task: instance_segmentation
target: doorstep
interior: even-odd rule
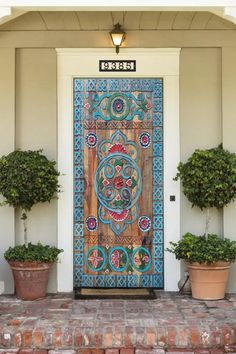
[[[194,300],[189,296],[176,293],[157,292],[157,299],[150,300],[74,300],[71,295],[54,294],[42,300],[26,302],[17,299],[13,296],[0,296],[0,353],[39,354],[55,354],[59,353],[72,354],[143,354],[148,353],[152,354],[179,353],[218,354],[226,352],[236,353],[236,294],[228,294],[225,300],[211,301],[202,301]]]

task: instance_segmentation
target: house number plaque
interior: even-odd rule
[[[135,72],[136,70],[136,60],[100,60],[99,63],[99,71],[102,72]]]

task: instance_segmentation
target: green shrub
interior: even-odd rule
[[[37,151],[25,151],[17,150],[5,156],[0,157],[0,192],[6,200],[4,202],[15,208],[19,207],[25,212],[30,211],[33,205],[40,202],[50,202],[55,193],[59,191],[58,180],[59,173],[55,170],[55,161],[49,161],[46,156],[43,155],[41,150]]]
[[[178,168],[178,172],[174,180],[180,179],[183,187],[183,192],[190,202],[201,209],[214,207],[221,208],[225,206],[235,199],[236,195],[236,154],[231,153],[223,148],[221,144],[218,147],[205,150],[196,150],[185,163],[179,163]]]
[[[167,250],[175,255],[178,260],[184,260],[190,263],[195,262],[212,264],[219,261],[234,262],[236,257],[236,241],[232,241],[226,238],[222,238],[213,234],[209,234],[210,212],[210,208],[215,207],[219,209],[225,206],[235,199],[236,195],[236,154],[228,152],[220,144],[217,148],[202,150],[197,149],[189,158],[186,163],[179,163],[178,170],[175,180],[181,179],[184,194],[192,204],[192,206],[197,206],[201,209],[206,209],[206,219],[205,232],[204,236],[197,236],[190,233],[185,234],[177,243],[170,241],[170,246]]]
[[[202,263],[206,263],[211,264],[220,261],[230,262],[234,262],[236,257],[236,241],[232,241],[226,238],[222,239],[217,236],[213,234],[209,234],[207,238],[204,236],[197,236],[190,233],[186,233],[178,243],[170,242],[170,247],[166,250],[176,255],[174,256],[179,260],[184,260],[189,263],[195,262]]]
[[[9,154],[0,158],[0,193],[4,198],[2,205],[7,204],[15,208],[20,208],[21,212],[21,219],[23,220],[24,232],[24,246],[17,246],[8,250],[5,254],[6,259],[9,260],[9,256],[13,260],[15,254],[18,260],[29,260],[33,254],[34,261],[41,257],[47,259],[49,263],[52,259],[57,259],[57,255],[62,251],[53,247],[28,244],[27,227],[27,214],[35,204],[43,202],[50,202],[55,195],[59,190],[58,180],[59,172],[55,169],[56,162],[48,160],[47,157],[42,154],[42,150],[34,151],[25,151],[17,150]]]
[[[63,250],[58,249],[58,248],[46,245],[43,245],[39,243],[34,245],[34,244],[29,243],[27,247],[25,246],[27,245],[19,245],[14,247],[10,247],[5,253],[4,256],[7,261],[20,261],[39,262],[52,263],[58,261],[58,256]]]

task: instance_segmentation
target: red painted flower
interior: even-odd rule
[[[141,259],[146,263],[150,262],[149,261],[149,257],[150,256],[146,255]]]
[[[120,264],[120,254],[118,250],[114,250],[114,251],[111,256],[111,261],[112,265],[116,268],[119,268]]]
[[[123,221],[127,218],[129,211],[127,210],[123,210],[118,213],[113,211],[109,211],[110,216],[116,221],[119,222],[119,221]]]
[[[98,251],[97,249],[96,249],[92,251],[90,257],[89,255],[88,259],[92,265],[94,269],[95,268],[98,268],[99,262],[102,261],[103,261],[103,257],[99,256]]]
[[[106,179],[104,179],[103,182],[102,182],[104,186],[105,186],[109,185],[109,181]]]
[[[89,136],[88,141],[90,144],[94,144],[95,142],[95,138],[93,136]]]
[[[122,167],[120,165],[116,165],[118,166],[115,166],[115,170],[119,173],[120,172]]]
[[[146,106],[146,107],[149,111],[152,107],[152,103],[149,101]]]
[[[142,137],[142,142],[145,146],[149,141],[149,140],[148,136],[144,135]]]
[[[134,257],[134,263],[136,266],[140,266],[141,264],[140,256],[138,252]]]
[[[144,230],[145,229],[148,227],[148,220],[146,219],[142,219],[141,222],[141,226]]]
[[[110,148],[108,152],[111,153],[119,152],[125,154],[127,154],[127,151],[123,145],[119,143],[114,144],[111,148]]]
[[[129,179],[126,181],[126,185],[130,187],[132,186],[132,181],[133,180]]]
[[[88,102],[87,101],[84,105],[85,108],[88,109],[90,108],[90,103]]]
[[[116,188],[116,189],[120,189],[124,187],[124,182],[122,178],[123,177],[117,176],[119,177],[115,177],[113,181],[113,183]]]

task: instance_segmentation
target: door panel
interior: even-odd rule
[[[163,288],[163,108],[163,86],[162,79],[74,79],[74,283],[75,287],[144,287]]]

